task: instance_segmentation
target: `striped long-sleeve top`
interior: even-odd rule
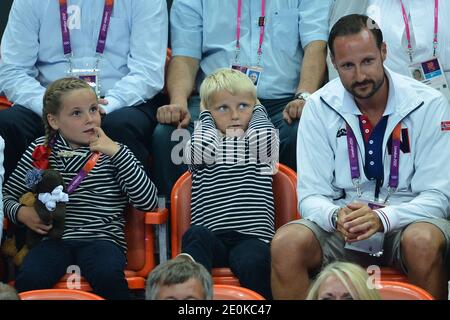
[[[242,137],[228,137],[221,134],[217,129],[211,114],[208,110],[201,112],[193,134],[186,147],[185,155],[192,177],[191,224],[204,226],[212,231],[231,230],[254,236],[265,242],[270,242],[274,234],[274,208],[272,186],[272,176],[275,172],[278,159],[278,153],[279,139],[277,131],[271,123],[263,106],[256,105],[247,130]]]
[[[124,145],[120,145],[119,151],[112,157],[102,154],[94,167],[73,193],[69,195],[69,200],[66,206],[65,228],[62,239],[91,240],[105,240],[112,241],[126,250],[124,230],[125,221],[124,210],[128,202],[138,209],[145,211],[151,210],[157,206],[157,192],[156,188],[144,171],[142,166],[129,149]],[[32,162],[32,153],[36,146],[44,143],[44,137],[40,137],[31,144],[23,155],[16,168],[9,178],[3,190],[4,209],[7,216],[13,223],[20,223],[17,219],[17,215],[20,205],[18,201],[23,194],[31,190],[26,187],[25,177],[28,170],[33,169]],[[60,172],[62,176],[66,187],[81,170],[88,160],[91,153],[88,147],[81,147],[73,150],[64,138],[58,134],[56,142],[49,157],[50,167]]]

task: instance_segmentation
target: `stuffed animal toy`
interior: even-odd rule
[[[26,178],[27,186],[34,191],[23,195],[19,201],[22,205],[34,207],[42,222],[47,225],[53,224],[53,226],[46,236],[52,239],[61,239],[64,230],[65,222],[65,215],[66,203],[68,200],[68,196],[64,191],[64,184],[63,179],[60,173],[52,169],[40,170],[35,169],[28,172]],[[27,229],[25,244],[19,251],[15,243],[15,237],[8,238],[4,243],[2,247],[2,251],[5,255],[13,258],[13,263],[19,267],[22,263],[24,258],[30,249],[38,243],[44,236],[37,233],[30,229]]]

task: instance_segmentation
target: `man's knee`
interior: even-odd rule
[[[287,259],[295,260],[300,263],[316,258],[316,261],[321,255],[321,251],[319,243],[313,232],[305,226],[298,224],[292,224],[283,227],[276,232],[271,244],[271,255],[273,263],[283,262]]]
[[[442,258],[446,243],[445,237],[439,228],[429,223],[418,223],[408,226],[402,235],[401,244],[401,248],[407,263],[411,262],[414,264],[423,264],[421,263],[431,264],[438,259]]]

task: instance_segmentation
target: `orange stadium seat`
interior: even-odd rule
[[[106,300],[99,296],[92,293],[87,292],[78,290],[62,289],[44,289],[40,290],[35,290],[18,293],[21,300]]]
[[[181,253],[181,243],[182,237],[189,227],[191,219],[191,188],[192,182],[190,173],[186,171],[178,180],[172,189],[171,200],[171,238],[172,258]],[[276,229],[290,221],[300,217],[297,207],[296,180],[297,181],[296,173],[286,166],[279,164],[279,169],[273,180],[273,186],[275,210],[275,224]],[[213,279],[215,284],[240,285],[239,281],[233,274],[229,268],[213,268],[212,273]]]
[[[407,282],[408,282],[407,277],[407,276],[400,271],[394,268],[388,267],[382,267],[381,270],[381,280],[388,281]]]
[[[168,210],[164,208],[154,212],[142,212],[130,206],[126,212],[126,222],[125,233],[127,244],[127,263],[125,271],[125,276],[130,289],[144,289],[146,279],[149,273],[155,266],[155,256],[154,241],[155,233],[153,227],[158,225],[159,229],[159,242],[164,248],[166,243],[167,234],[165,230],[167,226]],[[54,289],[62,289],[73,288],[72,278],[72,274],[66,274],[54,287]],[[81,277],[80,285],[76,289],[87,291],[93,291],[88,282]],[[167,258],[166,250],[159,250],[160,261],[165,261]]]
[[[265,300],[265,298],[259,294],[249,289],[238,286],[230,285],[218,284],[214,284],[213,293],[213,300]]]
[[[414,285],[407,283],[395,281],[383,281],[383,279],[380,283],[381,285],[380,294],[383,300],[434,300],[433,296],[423,289]]]

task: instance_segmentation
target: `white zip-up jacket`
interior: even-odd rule
[[[391,157],[388,153],[387,143],[396,125],[401,121],[402,131],[407,131],[410,147],[410,153],[400,152],[399,177],[398,191],[391,196],[387,207],[375,210],[382,222],[385,233],[405,226],[419,219],[430,218],[447,218],[450,200],[450,131],[444,129],[450,129],[450,105],[441,93],[413,79],[393,72],[385,68],[389,84],[389,92],[387,104],[384,114],[389,116],[383,142],[383,155],[384,179],[380,194],[380,199],[386,198],[389,179]],[[366,199],[374,199],[375,180],[368,180],[363,170],[365,161],[365,147],[359,124],[358,117],[361,113],[355,103],[353,96],[347,92],[338,78],[330,82],[311,96],[304,109],[300,122],[297,141],[298,183],[297,187],[300,210],[302,217],[315,222],[326,231],[334,231],[331,221],[332,213],[338,208],[347,204],[357,198],[350,171],[346,132],[346,121],[352,129],[357,139],[361,182],[362,197]]]

